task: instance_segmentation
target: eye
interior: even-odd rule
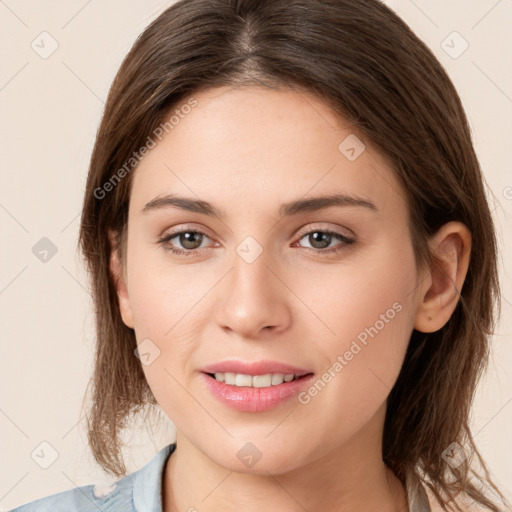
[[[158,243],[162,245],[165,250],[176,254],[187,255],[195,254],[201,247],[204,240],[210,238],[203,232],[195,229],[193,230],[189,229],[179,231],[165,235],[162,238],[158,239]],[[176,243],[180,244],[182,248],[173,246],[175,245],[170,242],[176,238]]]
[[[317,230],[310,231],[301,236],[300,240],[306,239],[310,246],[305,248],[310,249],[318,253],[329,253],[341,251],[348,245],[355,243],[355,240],[335,231],[315,229]],[[338,241],[338,244],[332,245],[332,243]],[[294,246],[298,246],[295,242]]]
[[[157,243],[163,246],[165,251],[180,255],[189,256],[195,254],[206,246],[202,244],[207,240],[211,240],[205,233],[200,230],[194,229],[186,229],[167,234],[158,239]],[[315,229],[303,234],[299,240],[307,239],[310,246],[305,246],[295,242],[291,247],[301,247],[321,254],[338,252],[344,249],[348,245],[355,243],[355,240],[335,231]],[[177,243],[182,247],[175,247]],[[216,248],[221,244],[216,243]],[[174,239],[176,241],[171,243]]]

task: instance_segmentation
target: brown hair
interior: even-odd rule
[[[111,87],[92,154],[82,214],[79,242],[92,280],[97,336],[92,402],[88,415],[88,438],[95,460],[108,472],[118,476],[126,474],[119,435],[126,425],[128,415],[156,403],[135,353],[135,332],[122,323],[113,275],[109,272],[110,247],[107,230],[116,232],[115,246],[123,253],[133,169],[132,157],[175,107],[196,91],[222,86],[238,86],[257,83],[270,87],[282,86],[312,93],[357,127],[388,159],[408,196],[411,237],[419,269],[436,259],[428,250],[427,242],[446,221],[462,221],[472,233],[473,243],[469,270],[456,309],[447,324],[436,333],[413,332],[401,372],[388,398],[383,445],[383,459],[403,482],[408,473],[426,482],[444,508],[450,503],[461,510],[454,498],[461,493],[495,512],[501,510],[470,478],[475,477],[505,500],[492,481],[470,433],[469,416],[475,388],[488,359],[489,339],[499,315],[500,300],[496,258],[496,236],[465,113],[453,85],[437,59],[400,18],[377,0],[181,0],[167,9],[143,31],[124,60]],[[458,468],[451,467],[441,455],[454,441],[465,446],[469,456]],[[471,463],[475,455],[485,475],[481,478]]]

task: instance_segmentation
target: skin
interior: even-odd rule
[[[286,89],[274,90],[253,86],[236,89],[224,87],[194,94],[198,104],[143,160],[135,172],[130,200],[126,257],[121,265],[118,252],[112,251],[111,271],[117,278],[118,297],[124,323],[135,330],[138,344],[149,337],[161,354],[143,370],[156,399],[177,428],[177,450],[169,459],[164,472],[163,501],[165,512],[190,510],[209,511],[403,511],[408,510],[404,487],[382,460],[381,445],[387,397],[400,372],[412,329],[430,333],[442,327],[453,313],[467,270],[472,237],[464,224],[449,222],[429,244],[438,257],[439,267],[417,269],[407,223],[408,213],[405,195],[391,168],[365,137],[314,96]],[[224,406],[206,389],[200,370],[207,364],[228,359],[251,361],[275,360],[306,368],[320,377],[367,327],[372,326],[397,302],[402,310],[306,405],[294,398],[268,412],[240,412]],[[373,202],[379,211],[359,206],[336,206],[280,218],[279,207],[284,202],[334,193],[352,194]],[[170,207],[141,212],[149,201],[170,193],[211,202],[226,215],[223,219]],[[195,255],[173,255],[157,239],[180,229],[206,232]],[[356,241],[348,245],[333,237],[327,247],[343,247],[338,253],[326,253],[307,233],[331,229]],[[356,134],[367,148],[352,162],[337,148],[349,134]],[[261,255],[250,264],[236,253],[236,248],[249,235],[262,247]],[[257,463],[247,468],[236,455],[250,441],[263,454]],[[179,235],[166,245],[188,250]]]

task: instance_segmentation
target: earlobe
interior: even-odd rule
[[[462,223],[453,221],[443,225],[429,243],[430,250],[433,256],[432,267],[428,269],[427,274],[422,283],[418,297],[418,305],[416,313],[414,328],[419,331],[427,333],[436,331],[442,328],[449,320],[458,303],[469,265],[471,248],[471,234],[468,228]]]
[[[118,250],[114,241],[115,235],[113,231],[109,230],[108,234],[110,243],[110,260],[109,269],[115,283],[118,299],[119,306],[123,322],[124,322],[127,327],[134,328],[133,317],[126,284],[126,281],[119,255]]]

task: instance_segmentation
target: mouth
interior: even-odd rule
[[[300,374],[286,373],[271,373],[255,375],[226,372],[216,372],[212,373],[203,371],[202,374],[206,387],[216,399],[220,401],[223,405],[241,412],[260,412],[269,411],[279,406],[284,406],[295,396],[310,385],[314,378],[314,373],[309,372]]]
[[[267,388],[302,379],[314,374],[311,373],[297,374],[289,373],[285,374],[281,373],[269,373],[261,375],[256,375],[242,374],[227,372],[219,372],[211,373],[203,372],[211,378],[217,381],[225,384],[239,387],[260,388]]]

